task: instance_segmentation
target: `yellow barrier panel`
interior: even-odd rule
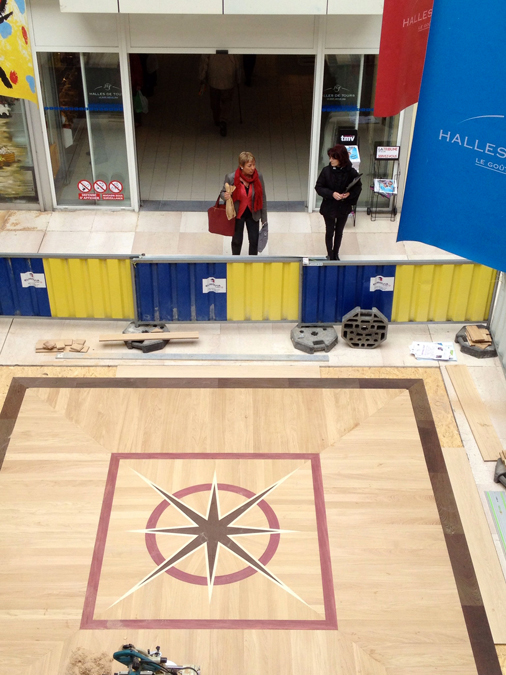
[[[298,262],[270,262],[262,263],[227,263],[227,319],[238,321],[264,321],[297,320],[299,312],[299,281],[300,267]]]
[[[429,264],[425,265],[397,265],[391,322],[401,322],[414,321],[419,322],[442,321],[481,321],[488,318],[497,271],[477,264]]]
[[[43,260],[52,317],[104,318],[134,319],[134,307],[130,263],[129,259],[98,259],[48,258]]]

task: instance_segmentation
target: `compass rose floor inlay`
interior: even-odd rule
[[[261,672],[354,675],[500,675],[495,651],[422,379],[194,379],[16,378],[12,383],[0,420],[0,557],[0,660],[10,672],[22,668],[24,675],[65,675],[70,656],[79,648],[112,654],[123,641],[145,648],[161,645],[164,654],[177,663],[200,663],[203,675],[256,675]]]
[[[259,628],[318,629],[337,628],[320,461],[319,455],[293,454],[149,454],[112,454],[106,493],[111,496],[104,501],[81,628],[107,628],[112,621],[115,627],[136,628]],[[122,559],[126,547],[137,559],[135,567],[125,566],[121,578],[117,576],[118,560]],[[238,592],[257,599],[245,608],[236,602]],[[130,522],[125,521],[124,502],[126,494],[129,504]],[[190,476],[194,484],[181,487]],[[246,479],[248,489],[237,484]],[[222,612],[223,604],[228,607],[226,618]]]

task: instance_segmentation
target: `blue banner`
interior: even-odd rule
[[[481,3],[470,0],[435,0],[409,166],[406,189],[397,241],[413,240],[423,242],[506,272],[506,93],[504,81],[506,70],[506,2],[497,0]]]

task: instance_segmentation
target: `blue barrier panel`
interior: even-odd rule
[[[13,258],[5,257],[0,259],[0,314],[6,316],[51,316],[51,312],[42,259],[38,258]],[[30,280],[28,273],[32,273],[38,276]],[[35,284],[23,286],[23,278],[25,284]]]
[[[206,281],[214,279],[227,281],[227,263],[149,262],[134,262],[135,289],[138,321],[143,322],[173,321],[178,322],[203,321],[227,321],[227,292],[216,292],[212,290],[212,282]]]
[[[303,271],[302,306],[302,315],[301,319],[303,323],[340,323],[345,314],[358,306],[364,309],[371,309],[375,307],[380,311],[390,320],[392,311],[393,290],[378,290],[382,286],[386,286],[383,280],[395,277],[396,265],[352,265],[348,266],[324,265],[318,266],[304,266]],[[371,290],[371,279],[377,290]]]

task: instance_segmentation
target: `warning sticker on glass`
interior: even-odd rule
[[[370,292],[379,290],[384,291],[394,291],[394,285],[395,277],[389,277],[378,276],[370,278]]]
[[[42,273],[25,272],[27,273],[20,273],[22,287],[46,288],[46,284],[45,275]]]
[[[226,278],[220,279],[210,277],[202,280],[203,288],[203,293],[215,292],[216,293],[226,293]]]

